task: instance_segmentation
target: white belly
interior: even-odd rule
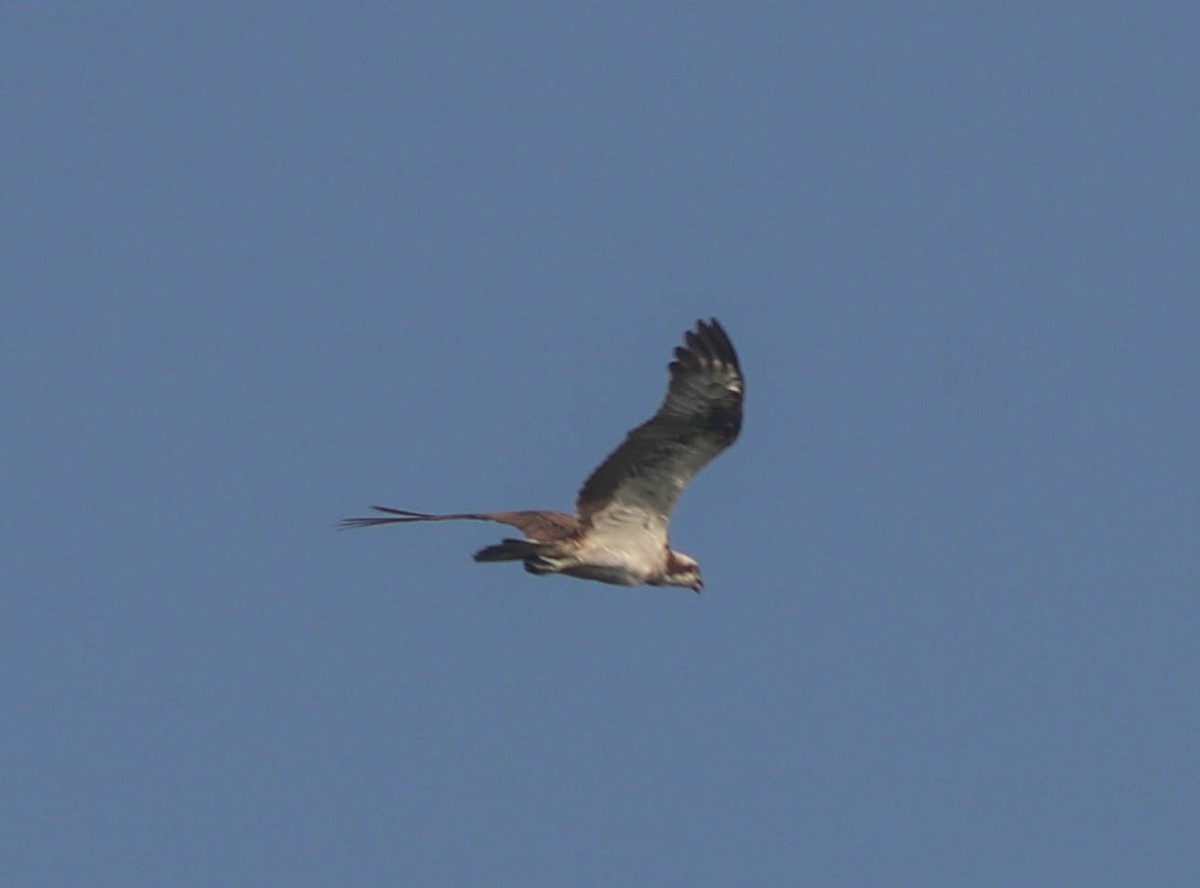
[[[576,554],[577,563],[563,571],[578,577],[622,585],[641,585],[654,578],[660,577],[665,569],[667,555],[665,534],[647,525],[645,514],[636,510],[614,510],[609,511],[593,525]]]
[[[578,578],[593,580],[616,585],[629,586],[643,585],[645,579],[641,576],[636,576],[624,567],[596,564],[584,564],[571,567],[561,572]]]

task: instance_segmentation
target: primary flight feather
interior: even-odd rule
[[[696,473],[736,440],[740,431],[745,384],[736,352],[724,329],[714,318],[685,333],[685,346],[675,348],[666,397],[653,418],[629,432],[625,440],[589,476],[579,492],[575,514],[539,510],[445,514],[430,514],[377,506],[371,508],[386,515],[342,520],[341,529],[387,524],[453,520],[491,521],[512,526],[522,533],[523,539],[507,538],[474,554],[475,561],[522,561],[527,572],[539,575],[558,573],[620,585],[673,585],[701,591],[703,584],[697,561],[669,545],[670,516],[680,496]]]

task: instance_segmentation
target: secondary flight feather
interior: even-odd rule
[[[651,419],[629,432],[625,439],[587,478],[578,495],[575,514],[540,510],[443,514],[429,514],[373,505],[379,516],[345,519],[338,527],[345,529],[389,524],[458,520],[492,521],[516,528],[523,538],[506,538],[475,553],[475,561],[521,561],[528,572],[538,575],[555,573],[620,585],[682,586],[699,592],[704,588],[697,560],[670,547],[669,524],[676,502],[696,473],[736,440],[741,428],[745,384],[737,355],[727,334],[717,320],[700,321],[684,337],[684,346],[676,347],[669,367],[670,381],[663,404]]]

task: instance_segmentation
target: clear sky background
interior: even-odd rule
[[[822,886],[1193,886],[1200,883],[1200,418],[1198,16],[1186,3],[19,4],[4,12],[4,485],[0,869],[6,886]],[[718,316],[740,349],[749,387],[743,437],[687,491],[673,526],[675,545],[702,561],[707,590],[620,589],[469,560],[506,529],[471,523],[333,532],[372,502],[422,510],[570,507],[583,476],[661,400],[671,349],[697,317]]]

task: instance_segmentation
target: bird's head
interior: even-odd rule
[[[703,589],[703,582],[698,562],[690,556],[670,549],[662,584],[689,588],[699,594]]]

